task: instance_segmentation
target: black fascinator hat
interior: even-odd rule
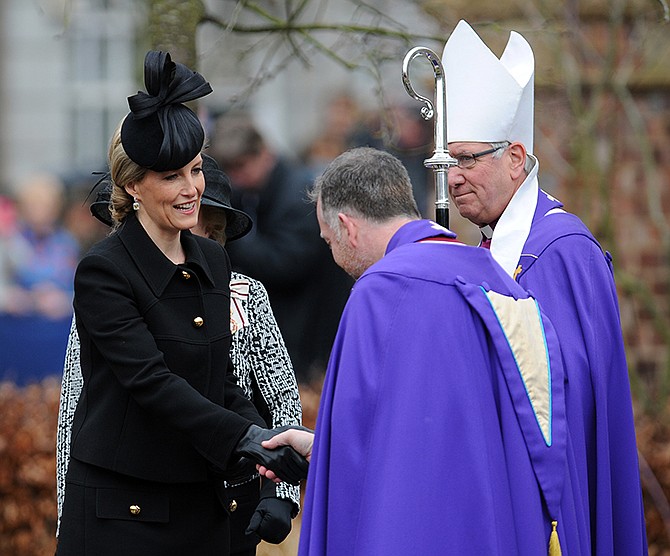
[[[181,64],[172,61],[168,52],[150,51],[146,55],[144,63],[144,75],[146,92],[140,91],[136,94],[128,97],[130,112],[124,120],[121,130],[121,142],[126,153],[137,165],[156,171],[164,171],[182,168],[192,160],[202,148],[204,141],[204,131],[196,114],[183,103],[200,98],[212,92],[212,88],[202,75]]]
[[[232,207],[230,202],[231,194],[231,184],[228,177],[219,167],[215,160],[210,156],[202,153],[203,163],[202,167],[205,180],[205,190],[200,204],[224,209],[226,213],[226,224],[225,233],[227,241],[231,241],[239,238],[247,234],[252,229],[252,219],[244,212],[236,209]]]
[[[104,224],[111,227],[113,225],[113,221],[110,208],[112,185],[109,173],[107,173],[93,186],[93,190],[97,189],[95,201],[91,203],[90,208],[91,214],[98,220]]]

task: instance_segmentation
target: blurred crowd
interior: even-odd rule
[[[80,255],[88,246],[101,237],[101,226],[92,219],[79,194],[79,188],[54,175],[41,174],[30,176],[16,187],[15,194],[0,197],[0,344],[3,356],[0,360],[0,378],[24,385],[61,372],[72,313],[73,277]]]
[[[422,120],[416,106],[396,105],[375,113],[364,112],[354,98],[345,93],[334,95],[326,105],[318,135],[309,142],[306,148],[292,156],[274,151],[249,113],[231,110],[211,117],[207,126],[209,137],[207,151],[231,178],[233,189],[232,205],[250,214],[255,222],[251,233],[228,248],[234,269],[261,281],[268,290],[270,301],[293,363],[298,381],[303,387],[321,383],[338,322],[353,282],[334,262],[325,243],[321,240],[313,206],[306,198],[314,179],[331,160],[348,148],[367,145],[385,149],[399,157],[409,170],[421,212],[429,217],[432,180],[422,162],[432,154],[432,123]],[[73,278],[78,261],[91,245],[109,233],[107,228],[91,216],[89,208],[96,176],[71,179],[49,174],[35,174],[9,191],[0,192],[0,349],[0,379],[23,385],[61,374],[72,314]]]

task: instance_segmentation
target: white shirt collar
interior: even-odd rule
[[[530,232],[531,225],[536,208],[539,188],[537,177],[539,166],[538,160],[531,155],[527,155],[533,159],[534,165],[529,174],[512,198],[495,226],[490,248],[492,256],[503,268],[513,278],[524,245]]]

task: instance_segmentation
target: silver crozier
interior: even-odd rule
[[[435,219],[437,223],[447,228],[449,227],[449,204],[447,175],[450,166],[455,166],[457,162],[449,153],[447,147],[446,102],[446,84],[443,66],[440,59],[434,51],[425,47],[415,47],[408,52],[403,60],[402,78],[405,89],[411,97],[425,104],[421,109],[421,115],[426,120],[434,119],[434,140],[435,146],[433,155],[424,161],[424,166],[433,170],[435,183]],[[414,90],[409,77],[409,63],[418,56],[426,56],[432,65],[435,79],[435,99],[434,103]]]

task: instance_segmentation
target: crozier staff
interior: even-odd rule
[[[219,497],[222,471],[241,470],[256,463],[278,466],[280,476],[295,484],[306,474],[306,461],[289,448],[275,456],[260,446],[260,441],[273,435],[235,381],[228,357],[230,345],[230,265],[224,248],[216,242],[189,233],[196,224],[204,185],[201,153],[205,134],[195,114],[183,104],[212,92],[203,76],[171,60],[168,53],[151,51],[145,57],[145,82],[147,90],[128,98],[131,110],[113,136],[109,147],[109,168],[113,186],[111,208],[115,231],[91,249],[79,264],[75,278],[74,308],[79,338],[83,387],[72,426],[71,452],[57,555],[182,554],[222,555],[229,554],[229,517]]]
[[[435,219],[438,224],[449,229],[448,171],[450,166],[456,165],[456,161],[449,153],[447,149],[446,100],[446,86],[444,69],[439,57],[432,50],[425,47],[415,47],[407,53],[403,62],[402,80],[406,90],[411,97],[424,103],[421,113],[425,120],[434,119],[434,149],[433,156],[424,161],[424,166],[433,170],[435,189]],[[435,102],[417,93],[412,86],[409,74],[409,65],[411,61],[421,55],[425,56],[431,63],[435,79],[435,86],[434,90]]]

